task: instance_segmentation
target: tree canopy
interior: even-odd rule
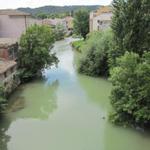
[[[57,24],[54,30],[55,36],[56,41],[57,40],[61,40],[64,39],[66,33],[66,29],[65,29],[64,25],[60,24]]]
[[[22,35],[20,41],[20,47],[19,54],[18,58],[20,75],[22,80],[28,80],[33,78],[44,68],[52,66],[53,64],[57,64],[58,60],[55,55],[56,54],[51,53],[50,48],[54,42],[54,34],[50,27],[46,26],[42,25],[44,26],[32,25],[34,26],[29,27],[25,33],[25,34]]]
[[[150,38],[149,34],[150,22],[150,18],[149,13],[150,15],[150,9],[149,0],[114,0],[113,3],[113,9],[112,28],[115,36],[115,40],[116,50],[115,48],[116,57],[123,55],[125,52],[126,51],[134,52],[139,54],[141,56],[144,52],[145,51],[150,51]]]
[[[150,124],[150,75],[149,77],[150,71],[150,52],[146,52],[144,53],[142,59],[138,54],[126,52],[125,55],[117,59],[117,67],[113,68],[111,71],[111,80],[113,85],[113,89],[111,95],[111,102],[114,108],[114,113],[111,117],[112,122],[114,122],[118,124],[131,125],[135,126],[148,127]]]
[[[113,0],[113,11],[112,26],[112,30],[114,34],[114,43],[115,47],[110,51],[109,58],[109,62],[112,68],[111,75],[111,79],[113,86],[111,97],[111,102],[114,109],[114,114],[110,117],[112,121],[118,124],[138,126],[144,127],[149,125],[150,121],[150,77],[149,75],[150,71],[150,42],[149,29],[150,25],[149,8],[149,0]]]
[[[83,45],[80,49],[82,50],[82,56],[81,61],[79,65],[79,72],[87,75],[94,76],[108,76],[109,72],[108,57],[109,52],[112,47],[113,43],[113,38],[111,30],[105,30],[107,31],[102,31],[90,33],[87,37],[84,44]]]
[[[87,34],[89,33],[89,12],[86,10],[82,9],[78,11],[77,11],[74,16],[74,32],[79,35],[80,35],[85,39]]]

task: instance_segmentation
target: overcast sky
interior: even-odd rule
[[[27,7],[31,7],[33,8],[41,6],[50,5],[56,5],[60,6],[69,5],[109,5],[111,2],[111,0],[0,0],[0,9],[10,8]]]

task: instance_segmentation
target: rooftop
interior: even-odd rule
[[[16,65],[17,63],[15,61],[11,61],[0,59],[0,74],[2,74],[12,67]]]
[[[32,14],[24,12],[18,10],[12,9],[1,9],[0,11],[0,15],[4,15],[15,16],[29,16]]]

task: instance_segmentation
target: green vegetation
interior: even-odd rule
[[[20,43],[20,48],[18,56],[19,68],[21,80],[24,82],[34,78],[35,77],[40,73],[42,69],[49,67],[54,64],[57,64],[58,60],[55,55],[55,54],[50,53],[50,48],[54,42],[54,34],[50,27],[46,26],[41,26],[35,25],[27,29],[26,33],[21,36]]]
[[[48,18],[48,15],[44,13],[38,13],[34,16],[39,19],[44,19]]]
[[[4,109],[5,111],[6,104],[6,100],[3,87],[1,85],[0,88],[0,114],[3,113]]]
[[[113,5],[114,10],[113,13],[114,13],[112,21],[112,31],[108,30],[99,32],[90,33],[84,43],[83,42],[81,47],[79,43],[73,44],[81,49],[82,53],[82,57],[80,62],[78,71],[87,75],[94,76],[108,76],[110,71],[110,78],[113,85],[113,89],[111,95],[111,101],[114,111],[110,116],[110,120],[114,123],[118,124],[135,126],[146,127],[150,125],[150,65],[150,48],[149,23],[150,21],[148,9],[149,5],[148,0],[127,1],[125,0],[114,0]],[[81,20],[81,27],[82,25],[82,20],[79,14],[79,19],[75,20]]]
[[[141,126],[141,127],[145,127],[149,125],[150,125],[150,52],[146,52],[144,53],[142,59],[138,54],[126,52],[125,55],[117,59],[117,67],[114,67],[111,71],[111,79],[113,86],[113,88],[111,96],[112,104],[115,110],[115,112],[111,117],[111,121],[117,124]]]
[[[94,33],[89,34],[85,42],[82,47],[82,58],[80,62],[80,64],[78,70],[81,73],[83,73],[87,75],[94,76],[108,76],[109,72],[108,60],[108,56],[109,52],[112,47],[113,43],[113,39],[112,32],[109,30],[105,30],[107,31],[96,32],[92,32]]]
[[[150,37],[148,32],[149,30],[149,24],[150,20],[148,10],[149,4],[148,0],[127,1],[125,0],[114,0],[113,4],[114,10],[114,14],[112,22],[112,27],[114,35],[115,43],[114,41],[115,47],[110,54],[111,62],[111,66],[117,66],[111,70],[111,80],[114,86],[111,96],[111,102],[114,109],[114,113],[110,117],[112,121],[117,124],[132,125],[144,127],[149,125],[150,121],[150,90],[150,80],[149,76],[150,70],[150,53],[146,53],[146,51],[150,51]],[[115,59],[119,56],[123,56],[120,59]]]
[[[140,56],[142,55],[144,51],[150,51],[150,37],[148,33],[149,33],[150,22],[149,11],[149,0],[138,0],[134,1],[130,0],[126,1],[127,0],[114,0],[113,5],[113,13],[114,13],[112,21],[112,28],[115,38],[115,43],[116,47],[112,53],[113,57],[115,58],[119,56],[121,56],[127,51],[138,53]]]
[[[85,39],[87,34],[89,33],[89,12],[86,10],[82,9],[78,11],[77,11],[74,16],[74,32],[79,35],[80,35]]]
[[[64,39],[66,33],[65,28],[63,25],[59,24],[58,23],[54,29],[55,39],[56,40],[60,40]]]
[[[39,13],[39,12],[34,16],[39,19],[52,18],[52,19],[57,18],[63,18],[67,16],[70,16],[71,13],[67,12],[61,13],[52,13],[48,14],[44,13]]]
[[[57,16],[55,15],[61,16],[61,14],[63,14],[68,13],[73,14],[73,12],[75,12],[81,9],[87,9],[88,11],[92,11],[97,9],[101,6],[97,5],[90,6],[88,5],[89,6],[83,5],[84,6],[80,5],[78,6],[47,6],[35,8],[19,8],[18,10],[25,12],[30,13],[34,16],[35,16],[40,13],[42,14],[51,15],[49,16],[53,15]]]
[[[75,50],[79,51],[80,53],[82,50],[82,46],[84,45],[84,41],[83,40],[80,40],[72,42],[72,47],[76,49]]]

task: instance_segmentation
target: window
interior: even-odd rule
[[[102,25],[103,22],[99,20],[96,22],[100,25]]]

